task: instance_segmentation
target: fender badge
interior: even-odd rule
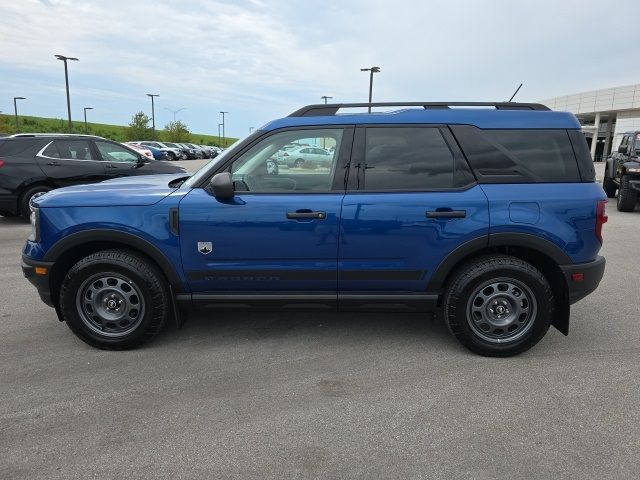
[[[200,253],[204,255],[207,255],[212,252],[212,243],[210,242],[197,242],[197,248]]]

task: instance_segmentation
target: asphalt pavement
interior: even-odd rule
[[[137,478],[281,479],[288,478],[587,479],[640,479],[640,270],[636,257],[640,240],[640,209],[623,215],[611,204],[604,232],[607,270],[598,291],[572,307],[570,335],[566,338],[553,328],[535,348],[515,358],[485,359],[465,351],[449,334],[440,320],[417,314],[227,313],[193,315],[181,330],[169,327],[148,345],[135,351],[107,352],[94,349],[78,340],[39,299],[20,271],[20,250],[30,228],[19,220],[0,218],[0,479]]]

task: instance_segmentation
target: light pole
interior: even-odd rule
[[[366,71],[370,72],[369,93],[369,105],[368,112],[371,113],[372,94],[373,76],[374,73],[378,73],[381,71],[379,66],[374,66],[373,67],[367,68],[363,68],[359,69],[362,71]]]
[[[180,112],[181,111],[186,109],[186,107],[181,108],[176,110],[172,110],[166,107],[165,106],[165,110],[167,110],[173,113],[173,120],[175,123],[176,119],[176,114]]]
[[[327,104],[327,100],[333,98],[332,96],[327,96],[325,95],[320,97],[322,99],[323,99],[325,104]]]
[[[218,142],[222,147],[221,140],[221,126],[224,124],[220,123],[218,125]]]
[[[87,120],[87,110],[93,110],[93,107],[84,107],[84,118],[85,134],[88,133]]]
[[[222,115],[222,134],[223,144],[226,143],[225,124],[225,114],[230,113],[226,111],[220,111],[220,112]]]
[[[78,58],[72,57],[67,57],[63,55],[55,55],[56,58],[64,62],[65,75],[66,93],[67,100],[68,118],[68,130],[70,134],[72,131],[72,122],[71,117],[70,98],[68,77],[68,72],[67,61],[78,61]]]
[[[14,109],[15,119],[16,129],[16,133],[19,133],[19,127],[17,109],[17,100],[27,99],[25,98],[27,97],[15,97],[13,98],[14,102]]]
[[[152,134],[154,141],[155,139],[155,116],[154,101],[154,97],[159,97],[159,95],[157,94],[151,94],[147,93],[146,95],[150,97],[151,98],[152,110]]]

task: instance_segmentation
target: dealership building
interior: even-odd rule
[[[640,84],[591,91],[543,100],[539,102],[554,110],[573,112],[579,120],[591,149],[592,158],[597,161],[604,159],[619,146],[624,131],[640,130]]]

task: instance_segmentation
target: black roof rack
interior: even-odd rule
[[[375,107],[390,107],[401,106],[422,107],[425,109],[447,109],[451,107],[493,107],[500,110],[528,110],[549,111],[550,109],[545,105],[534,103],[502,102],[384,102],[380,103],[353,103],[331,104],[320,104],[308,105],[290,114],[289,117],[324,116],[334,116],[340,108]]]

